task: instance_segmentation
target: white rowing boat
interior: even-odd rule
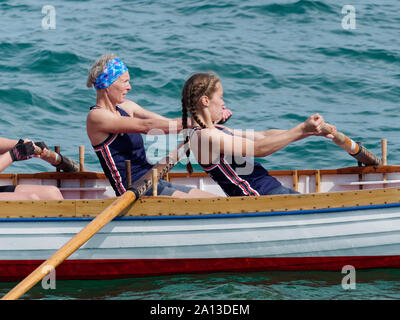
[[[340,270],[345,265],[352,265],[356,268],[400,267],[400,166],[371,166],[324,170],[269,171],[286,186],[295,188],[303,194],[251,197],[225,197],[221,189],[203,173],[196,173],[189,177],[184,173],[169,173],[169,181],[189,185],[218,194],[215,199],[174,199],[166,197],[142,197],[131,207],[109,223],[56,269],[58,279],[96,279],[201,272],[279,270]],[[22,279],[57,250],[114,200],[112,189],[103,174],[90,172],[59,173],[46,172],[34,174],[0,174],[0,185],[16,183],[58,185],[66,199],[62,201],[0,201],[0,281],[13,281]]]

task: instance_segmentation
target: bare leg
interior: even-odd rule
[[[25,195],[28,194],[32,195],[35,199],[33,200],[60,200],[64,199],[60,191],[57,187],[53,186],[35,185],[17,185],[14,194],[18,194],[21,193]]]
[[[21,192],[1,192],[0,195],[0,200],[40,200],[38,196],[36,194]]]
[[[179,191],[175,191],[172,195],[172,197],[179,198],[214,198],[219,196],[199,189],[191,189],[189,193],[187,193]]]

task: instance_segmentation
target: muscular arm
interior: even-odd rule
[[[93,110],[88,114],[87,123],[88,130],[99,131],[107,133],[141,133],[148,134],[153,129],[159,129],[165,133],[170,133],[171,130],[178,128],[178,131],[182,129],[176,121],[168,119],[154,119],[156,118],[140,119],[131,117],[127,117],[112,113],[106,110]]]
[[[143,108],[134,102],[129,100],[126,100],[125,102],[121,104],[121,107],[125,110],[133,117],[140,119],[151,119],[172,120],[180,122],[181,122],[181,118],[175,118],[173,119],[167,118],[161,115]]]
[[[279,130],[267,131],[263,134],[259,133],[256,139],[250,139],[237,135],[232,136],[221,131],[215,128],[202,130],[196,132],[198,140],[196,145],[198,154],[203,151],[202,159],[207,159],[212,160],[221,153],[228,155],[258,157],[265,157],[281,149],[291,143],[312,135],[321,135],[321,129],[324,122],[321,116],[317,114],[310,117],[304,122],[288,130]],[[204,156],[204,150],[208,150],[209,154]]]
[[[143,119],[141,118],[133,117],[134,109],[124,106],[124,109],[131,117],[122,116],[118,113],[113,113],[105,109],[95,109],[90,111],[88,115],[86,124],[88,137],[91,141],[92,145],[96,145],[104,141],[109,134],[120,133],[138,133],[159,135],[178,132],[182,130],[182,122],[160,116],[152,116]]]
[[[289,130],[283,130],[274,134],[265,136],[260,135],[257,139],[249,139],[238,136],[232,136],[217,129],[205,129],[198,132],[200,146],[202,147],[201,151],[208,149],[204,147],[208,145],[211,149],[212,154],[210,159],[214,159],[220,152],[226,155],[256,157],[265,157],[281,149],[291,143],[307,136],[304,131],[304,126],[301,124]]]
[[[284,132],[288,130],[273,129],[262,131],[257,132],[257,131],[246,129],[248,130],[235,129],[233,130],[228,128],[224,126],[219,125],[217,126],[222,127],[226,129],[236,136],[255,141],[262,139],[266,137],[270,137]]]

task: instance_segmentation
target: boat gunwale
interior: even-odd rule
[[[187,217],[202,217],[232,214],[236,216],[240,214],[246,215],[264,213],[278,214],[280,212],[305,211],[348,207],[353,208],[375,205],[393,204],[400,203],[400,187],[386,187],[382,188],[359,190],[346,190],[326,192],[320,192],[297,194],[252,196],[248,197],[229,197],[217,196],[213,198],[195,199],[197,198],[182,199],[167,197],[141,197],[136,203],[121,214],[126,217],[140,217],[144,219],[153,218],[182,216]],[[91,218],[96,216],[118,197],[101,199],[30,200],[0,200],[0,219],[43,218]],[[336,174],[356,174],[362,172],[376,173],[395,172],[400,172],[400,166],[384,166],[370,167],[350,167],[338,169],[310,170],[277,171],[280,175],[301,174],[313,174],[317,171],[321,173]],[[32,177],[43,179],[104,179],[104,173],[88,172],[67,173],[63,172],[42,172],[33,174],[0,174],[0,179],[6,177],[13,177],[20,175],[19,178]],[[187,173],[182,172],[170,173],[170,177],[188,177]],[[205,172],[195,172],[193,176],[208,177]]]
[[[347,174],[357,174],[380,173],[387,173],[400,172],[400,165],[383,165],[381,166],[359,166],[347,167],[332,169],[304,169],[282,170],[268,170],[269,174],[273,176],[280,176],[297,174],[298,175],[313,175],[317,170],[322,175]],[[68,179],[106,179],[105,174],[101,172],[88,171],[76,172],[50,172],[24,173],[0,173],[0,179]],[[187,172],[168,172],[169,177],[180,178],[189,176]],[[207,173],[203,172],[193,172],[191,177],[208,177]]]
[[[396,203],[351,207],[326,208],[324,209],[300,210],[284,211],[262,212],[236,213],[223,213],[215,214],[193,215],[156,216],[119,216],[113,219],[114,221],[135,220],[163,220],[186,219],[205,219],[238,218],[255,217],[272,216],[295,215],[304,215],[326,213],[341,212],[352,211],[369,210],[385,208],[391,208],[400,207],[400,202]],[[83,221],[91,221],[96,217],[38,217],[24,218],[26,217],[18,218],[0,218],[0,222],[34,222]]]

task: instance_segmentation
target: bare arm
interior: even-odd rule
[[[173,123],[177,122],[179,131],[182,129],[181,126],[182,121],[181,118],[173,118],[173,119],[165,117],[161,115],[143,108],[134,102],[130,100],[126,100],[121,106],[122,107],[131,115],[129,116],[136,118],[145,120],[146,119],[156,119],[163,120],[174,121]],[[189,121],[190,123],[190,118]]]
[[[1,172],[7,168],[13,161],[12,160],[9,152],[6,152],[0,155],[0,172]]]
[[[25,142],[21,140],[21,141],[14,145],[10,149],[10,150],[0,155],[0,172],[7,168],[13,161],[17,161],[26,160],[34,156],[35,154],[35,144],[31,141],[27,140],[27,142]],[[8,141],[11,143],[12,140]]]
[[[310,117],[304,122],[288,130],[275,130],[265,135],[260,135],[258,139],[249,139],[238,136],[232,136],[221,131],[215,128],[211,129],[206,129],[196,132],[199,140],[195,146],[199,149],[198,154],[203,151],[202,159],[206,159],[213,160],[218,154],[222,153],[227,155],[257,157],[265,157],[279,150],[293,142],[307,137],[313,135],[321,135],[322,126],[324,122],[322,117],[317,114]],[[204,155],[204,150],[208,150],[209,155]]]
[[[133,117],[141,119],[157,119],[168,120],[181,121],[181,118],[176,118],[172,119],[168,118],[156,113],[145,109],[140,106],[134,102],[130,100],[126,100],[125,102],[121,104],[121,107],[125,110]]]
[[[16,145],[18,141],[16,140],[9,139],[5,138],[0,138],[0,154],[2,154],[10,150]]]
[[[217,124],[218,127],[222,127],[229,131],[234,135],[240,137],[254,141],[262,139],[266,137],[270,137],[284,132],[288,130],[272,129],[264,131],[259,131],[259,132],[252,130],[248,129],[244,130],[238,129],[233,129],[233,130],[224,126],[218,125]]]
[[[151,133],[150,131],[157,129],[165,134],[182,129],[181,123],[166,118],[162,119],[148,118],[150,119],[140,119],[131,117],[127,117],[112,113],[106,110],[97,109],[90,112],[87,119],[87,127],[88,131],[100,131],[104,133],[142,133],[146,134]]]
[[[156,113],[145,109],[140,106],[134,102],[130,100],[125,100],[121,105],[122,108],[132,117],[134,117],[140,119],[160,119],[167,120],[169,119]]]

